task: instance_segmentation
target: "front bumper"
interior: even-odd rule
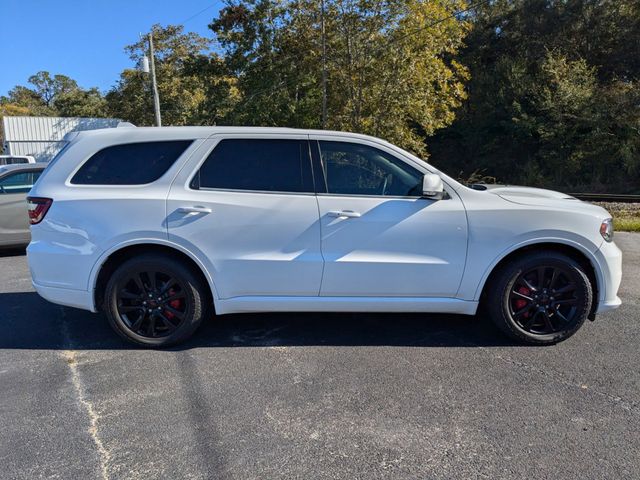
[[[597,313],[602,313],[613,310],[617,309],[621,304],[622,302],[620,298],[616,296],[615,299],[599,303],[597,311]]]
[[[600,269],[601,278],[599,280],[599,296],[598,307],[595,313],[601,313],[612,310],[621,305],[621,300],[617,295],[622,276],[622,253],[614,242],[604,242],[596,254]]]

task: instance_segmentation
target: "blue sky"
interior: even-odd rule
[[[140,32],[148,32],[151,25],[158,23],[165,25],[181,23],[207,7],[211,8],[185,22],[185,29],[209,36],[208,24],[224,5],[222,1],[198,0],[0,0],[0,18],[2,22],[0,45],[0,95],[4,95],[17,84],[26,85],[29,76],[41,70],[67,75],[74,79],[83,87],[97,87],[104,92],[117,82],[119,73],[125,68],[131,68],[132,64],[122,47],[136,41]]]

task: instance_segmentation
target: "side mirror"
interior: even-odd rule
[[[434,200],[440,200],[444,198],[444,189],[442,180],[440,176],[436,174],[425,174],[423,178],[423,182],[422,193],[423,197]]]

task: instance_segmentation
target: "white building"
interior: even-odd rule
[[[121,120],[110,118],[55,117],[4,116],[2,124],[4,139],[4,153],[10,155],[27,155],[32,156],[39,162],[45,162],[50,160],[63,148],[65,143],[63,139],[67,132],[117,127]]]

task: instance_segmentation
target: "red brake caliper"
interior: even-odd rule
[[[516,299],[514,303],[515,303],[516,310],[520,310],[526,306],[528,302],[527,300],[521,298],[517,298],[519,299]],[[522,294],[528,296],[531,292],[527,287],[521,286],[517,291]],[[526,318],[530,316],[529,312],[526,312],[522,315]]]
[[[173,308],[177,310],[181,310],[182,303],[181,299],[174,299],[169,302],[169,305]],[[168,319],[172,319],[176,316],[169,311],[165,310],[164,314]],[[175,293],[174,289],[170,289],[168,292],[169,297]]]

